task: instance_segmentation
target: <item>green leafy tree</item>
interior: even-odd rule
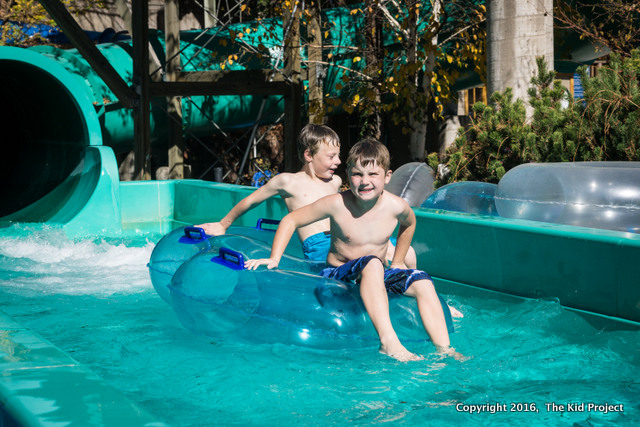
[[[575,103],[569,99],[569,93],[559,80],[555,80],[555,72],[549,69],[546,61],[542,58],[537,58],[538,74],[531,79],[532,87],[528,89],[529,102],[534,111],[529,131],[526,138],[521,157],[518,162],[553,162],[574,161],[577,156],[579,127],[581,122]]]
[[[438,117],[452,97],[454,82],[464,73],[476,73],[484,76],[486,30],[484,26],[486,12],[483,2],[472,0],[456,0],[444,2],[437,0],[427,1],[367,0],[359,7],[352,9],[352,15],[364,15],[366,43],[350,47],[355,51],[354,62],[360,72],[347,75],[340,85],[343,95],[335,98],[334,103],[350,113],[357,113],[369,123],[382,123],[380,115],[386,115],[411,138],[411,151],[414,158],[423,160],[426,131],[426,120],[430,114],[429,105],[434,105],[434,115]],[[369,134],[378,138],[382,131],[375,125]]]
[[[504,92],[495,92],[491,98],[491,106],[481,103],[474,104],[473,111],[475,117],[471,126],[457,138],[454,144],[447,150],[446,174],[440,172],[437,177],[436,187],[450,182],[471,180],[476,181],[496,182],[512,167],[520,163],[527,140],[531,141],[533,135],[530,127],[526,122],[526,111],[524,102],[519,99],[514,101],[511,88],[507,88]],[[434,170],[443,171],[438,167],[439,161],[436,152],[429,155],[428,161]]]

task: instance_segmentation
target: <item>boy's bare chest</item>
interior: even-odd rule
[[[331,183],[319,183],[311,181],[301,180],[295,184],[291,191],[290,204],[290,208],[295,209],[312,203],[323,197],[336,193],[336,190]]]
[[[358,216],[345,213],[339,217],[334,218],[336,225],[345,241],[356,243],[362,243],[382,241],[386,241],[393,232],[397,224],[397,220],[390,215],[370,213]]]

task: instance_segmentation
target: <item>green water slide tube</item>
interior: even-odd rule
[[[118,171],[113,150],[102,146],[102,127],[88,85],[76,74],[70,73],[61,63],[29,49],[2,47],[0,51],[0,78],[4,99],[0,112],[0,128],[2,132],[2,200],[0,211],[1,222],[49,222],[66,223],[80,215],[105,224],[119,223],[119,210],[116,203],[105,204],[100,209],[94,208],[84,209],[91,200],[99,197],[114,202],[117,198]]]
[[[49,46],[40,46],[27,49],[0,47],[0,89],[5,98],[0,109],[3,148],[0,225],[15,222],[55,223],[68,225],[72,222],[92,230],[115,229],[120,228],[119,185],[116,156],[133,150],[133,111],[121,106],[116,97],[93,69],[75,49],[64,50]],[[210,29],[207,33],[187,31],[181,33],[181,59],[183,72],[222,69],[265,69],[282,67],[282,21],[263,20]],[[197,137],[229,129],[248,127],[257,122],[274,123],[284,111],[283,96],[195,96],[182,100],[183,131]],[[349,7],[323,10],[323,22],[329,24],[324,33],[334,65],[327,68],[324,80],[325,93],[338,97],[351,95],[339,89],[346,67],[354,65],[353,50],[343,47],[363,45],[361,14],[351,14]],[[167,117],[164,98],[154,98],[151,103],[150,132],[152,155],[166,156]],[[130,41],[97,45],[101,53],[127,83],[132,84],[132,46]],[[163,33],[151,31],[149,40],[160,63],[166,63]],[[391,47],[395,42],[390,38],[384,42]],[[302,51],[303,61],[308,54]]]
[[[0,113],[0,128],[2,132],[2,202],[0,206],[0,225],[23,222],[68,224],[74,222],[90,230],[108,230],[120,228],[119,179],[116,155],[133,150],[133,111],[122,107],[106,84],[75,49],[63,50],[48,45],[30,48],[0,47],[0,87],[4,97]],[[194,97],[184,107],[184,129],[197,136],[253,125],[260,116],[264,123],[274,122],[283,110],[283,98],[276,96],[220,96],[216,97]],[[98,49],[127,83],[132,83],[132,55],[130,42],[98,45]],[[182,54],[185,71],[214,69],[220,66],[222,51],[217,55],[195,44],[185,44]],[[151,107],[151,142],[153,149],[166,152],[166,134],[167,122],[163,99],[153,99]],[[164,48],[161,36],[151,42],[161,57]]]

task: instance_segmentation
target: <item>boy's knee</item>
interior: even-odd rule
[[[436,291],[432,281],[427,279],[422,279],[414,282],[407,288],[407,294],[416,296],[427,295],[431,294]]]
[[[380,273],[384,274],[384,269],[385,269],[383,261],[379,258],[377,257],[373,257],[368,261],[366,265],[363,269],[363,273]]]
[[[368,288],[371,286],[379,286],[384,289],[384,264],[380,259],[376,257],[369,260],[361,272],[361,288]]]

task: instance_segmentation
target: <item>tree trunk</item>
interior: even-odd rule
[[[377,70],[381,70],[383,65],[382,22],[382,17],[378,4],[379,0],[372,0],[365,10],[365,43],[366,49],[365,58],[369,76],[375,76],[374,82],[371,86],[375,94],[372,100],[370,100],[371,109],[371,113],[363,118],[363,132],[364,136],[372,137],[381,141],[382,133],[382,120],[380,111],[378,107],[381,103],[381,98],[379,88],[378,79],[383,79],[383,73],[378,73]]]
[[[424,98],[424,105],[416,105],[411,110],[415,114],[410,114],[408,119],[410,128],[412,129],[410,136],[410,153],[413,160],[418,161],[424,161],[425,157],[425,150],[427,131],[427,124],[429,120],[428,109],[429,98]],[[417,93],[420,92],[427,96],[430,92],[429,87],[431,83],[430,77],[435,67],[435,54],[438,44],[437,31],[431,42],[432,46],[426,63],[422,73],[417,73],[415,77],[415,89]],[[408,49],[407,56],[409,62],[411,60],[416,61],[416,52],[418,40],[416,15],[411,13],[411,19],[409,31],[414,41],[412,48]],[[439,17],[441,10],[441,0],[435,0],[433,4],[433,23],[437,25],[439,22]],[[419,99],[419,96],[413,96],[412,99]]]

